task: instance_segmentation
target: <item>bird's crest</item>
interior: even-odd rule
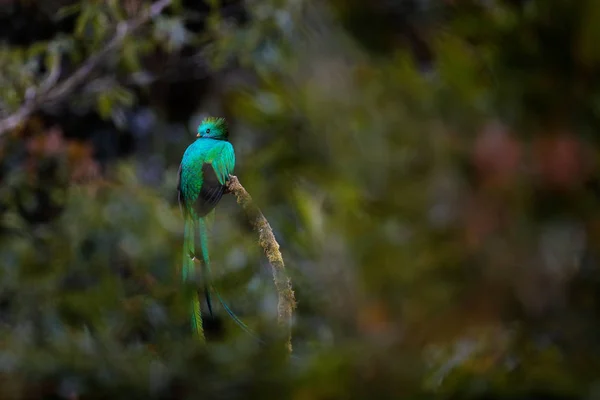
[[[199,136],[221,138],[227,138],[228,134],[228,127],[225,118],[219,117],[205,117],[202,121],[198,129]],[[205,131],[209,128],[209,132]]]
[[[227,125],[225,118],[219,117],[207,117],[203,119],[202,124],[212,124],[215,128],[224,130],[226,132],[228,128]]]

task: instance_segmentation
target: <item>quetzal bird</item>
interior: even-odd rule
[[[209,229],[214,217],[214,209],[226,191],[226,184],[235,167],[235,157],[234,148],[228,140],[228,128],[225,119],[209,117],[204,119],[198,127],[196,139],[185,151],[179,168],[177,189],[179,203],[184,219],[184,236],[182,278],[184,282],[191,280],[194,276],[197,264],[193,259],[199,259],[201,267],[201,278],[209,312],[212,317],[211,288],[225,310],[244,330],[248,331],[247,327],[227,306],[211,283],[209,249],[208,250]],[[204,340],[204,335],[199,296],[196,290],[190,304],[192,330],[200,339]]]

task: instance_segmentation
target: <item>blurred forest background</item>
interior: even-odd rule
[[[600,2],[595,0],[154,0],[1,0],[0,17],[0,399],[264,398],[321,399],[350,398],[600,398],[600,167],[597,161],[600,148]],[[237,157],[236,174],[269,221],[279,242],[299,302],[293,318],[293,357],[287,360],[284,347],[269,339],[277,329],[277,299],[269,267],[244,214],[231,195],[218,204],[211,254],[222,293],[236,313],[268,342],[261,346],[237,327],[219,307],[216,320],[207,320],[208,344],[197,343],[189,332],[183,288],[179,278],[183,225],[175,194],[178,164],[202,117],[210,115],[227,117]]]

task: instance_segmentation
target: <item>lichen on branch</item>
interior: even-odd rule
[[[258,240],[259,244],[263,249],[272,269],[274,283],[278,294],[278,323],[286,330],[287,340],[286,345],[289,352],[292,352],[291,337],[291,322],[296,303],[291,281],[290,277],[286,273],[284,262],[278,244],[268,220],[264,216],[261,211],[254,203],[250,195],[241,184],[236,176],[230,176],[227,185],[228,192],[235,195],[238,203],[245,212],[249,220],[259,237]]]

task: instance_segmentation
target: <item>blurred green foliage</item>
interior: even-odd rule
[[[73,94],[39,104],[38,111],[0,139],[0,260],[0,398],[200,398],[314,398],[531,397],[537,394],[594,398],[598,395],[600,277],[597,260],[599,229],[598,107],[600,51],[594,46],[600,20],[600,3],[591,0],[401,1],[189,2],[180,0],[124,40]],[[213,339],[205,347],[193,341],[187,325],[183,288],[177,276],[181,255],[182,223],[174,194],[177,166],[199,120],[208,113],[228,117],[238,161],[235,172],[274,228],[299,301],[294,320],[294,356],[288,360],[276,340],[276,297],[269,269],[241,210],[229,195],[219,204],[212,245],[219,286],[228,302],[268,343],[261,347],[219,312]],[[0,14],[0,118],[11,116],[57,74],[60,83],[107,44],[120,22],[136,19],[149,3],[142,0],[45,2],[11,1]]]

